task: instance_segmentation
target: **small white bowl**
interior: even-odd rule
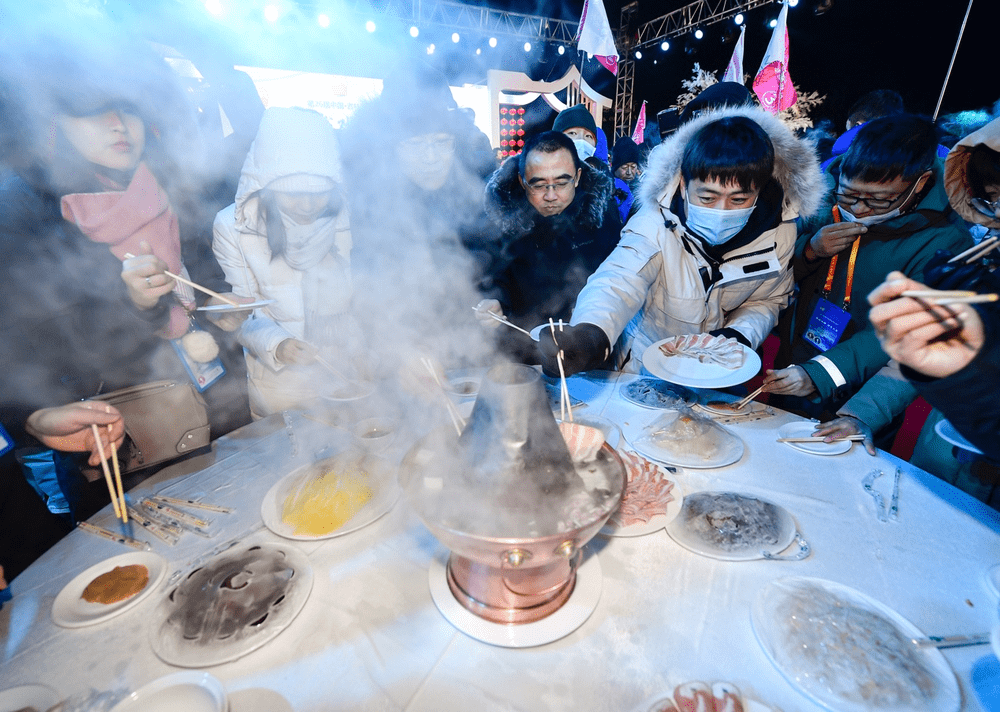
[[[186,712],[224,712],[227,707],[227,699],[222,682],[209,673],[201,671],[182,671],[165,676],[153,681],[133,692],[112,708],[111,712],[176,712],[182,710]]]
[[[362,447],[371,452],[380,452],[388,448],[395,439],[400,423],[397,419],[382,417],[372,417],[361,420],[353,426],[352,431]]]

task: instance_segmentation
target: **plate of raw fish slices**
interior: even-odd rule
[[[741,384],[757,375],[761,366],[761,359],[755,352],[732,338],[702,334],[676,336],[659,341],[647,348],[642,357],[643,366],[651,374],[669,382],[695,388],[721,388]]]

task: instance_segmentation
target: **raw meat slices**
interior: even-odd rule
[[[715,364],[731,370],[737,369],[743,366],[745,359],[744,347],[734,338],[729,338],[722,336],[713,336],[709,334],[694,334],[678,336],[664,341],[659,348],[666,357],[678,356],[694,358],[703,363]]]

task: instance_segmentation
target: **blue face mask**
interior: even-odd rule
[[[844,220],[868,226],[883,223],[901,215],[901,208],[898,207],[889,212],[877,215],[870,215],[862,217],[855,217],[852,213],[842,206],[838,206],[841,216]]]
[[[756,205],[742,209],[726,210],[692,205],[685,197],[685,204],[687,212],[687,226],[707,243],[714,246],[723,244],[740,232],[746,225]]]

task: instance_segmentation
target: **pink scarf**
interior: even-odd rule
[[[128,187],[123,191],[72,194],[62,197],[61,204],[63,218],[75,224],[93,242],[107,244],[114,255],[124,261],[126,253],[139,254],[141,241],[148,243],[156,256],[165,262],[171,272],[186,276],[186,270],[182,263],[178,220],[169,203],[168,197],[146,165],[140,162]],[[186,307],[194,307],[193,293],[178,282],[174,290],[183,305],[171,306],[169,323],[160,333],[167,338],[177,338],[187,332],[189,324]]]

